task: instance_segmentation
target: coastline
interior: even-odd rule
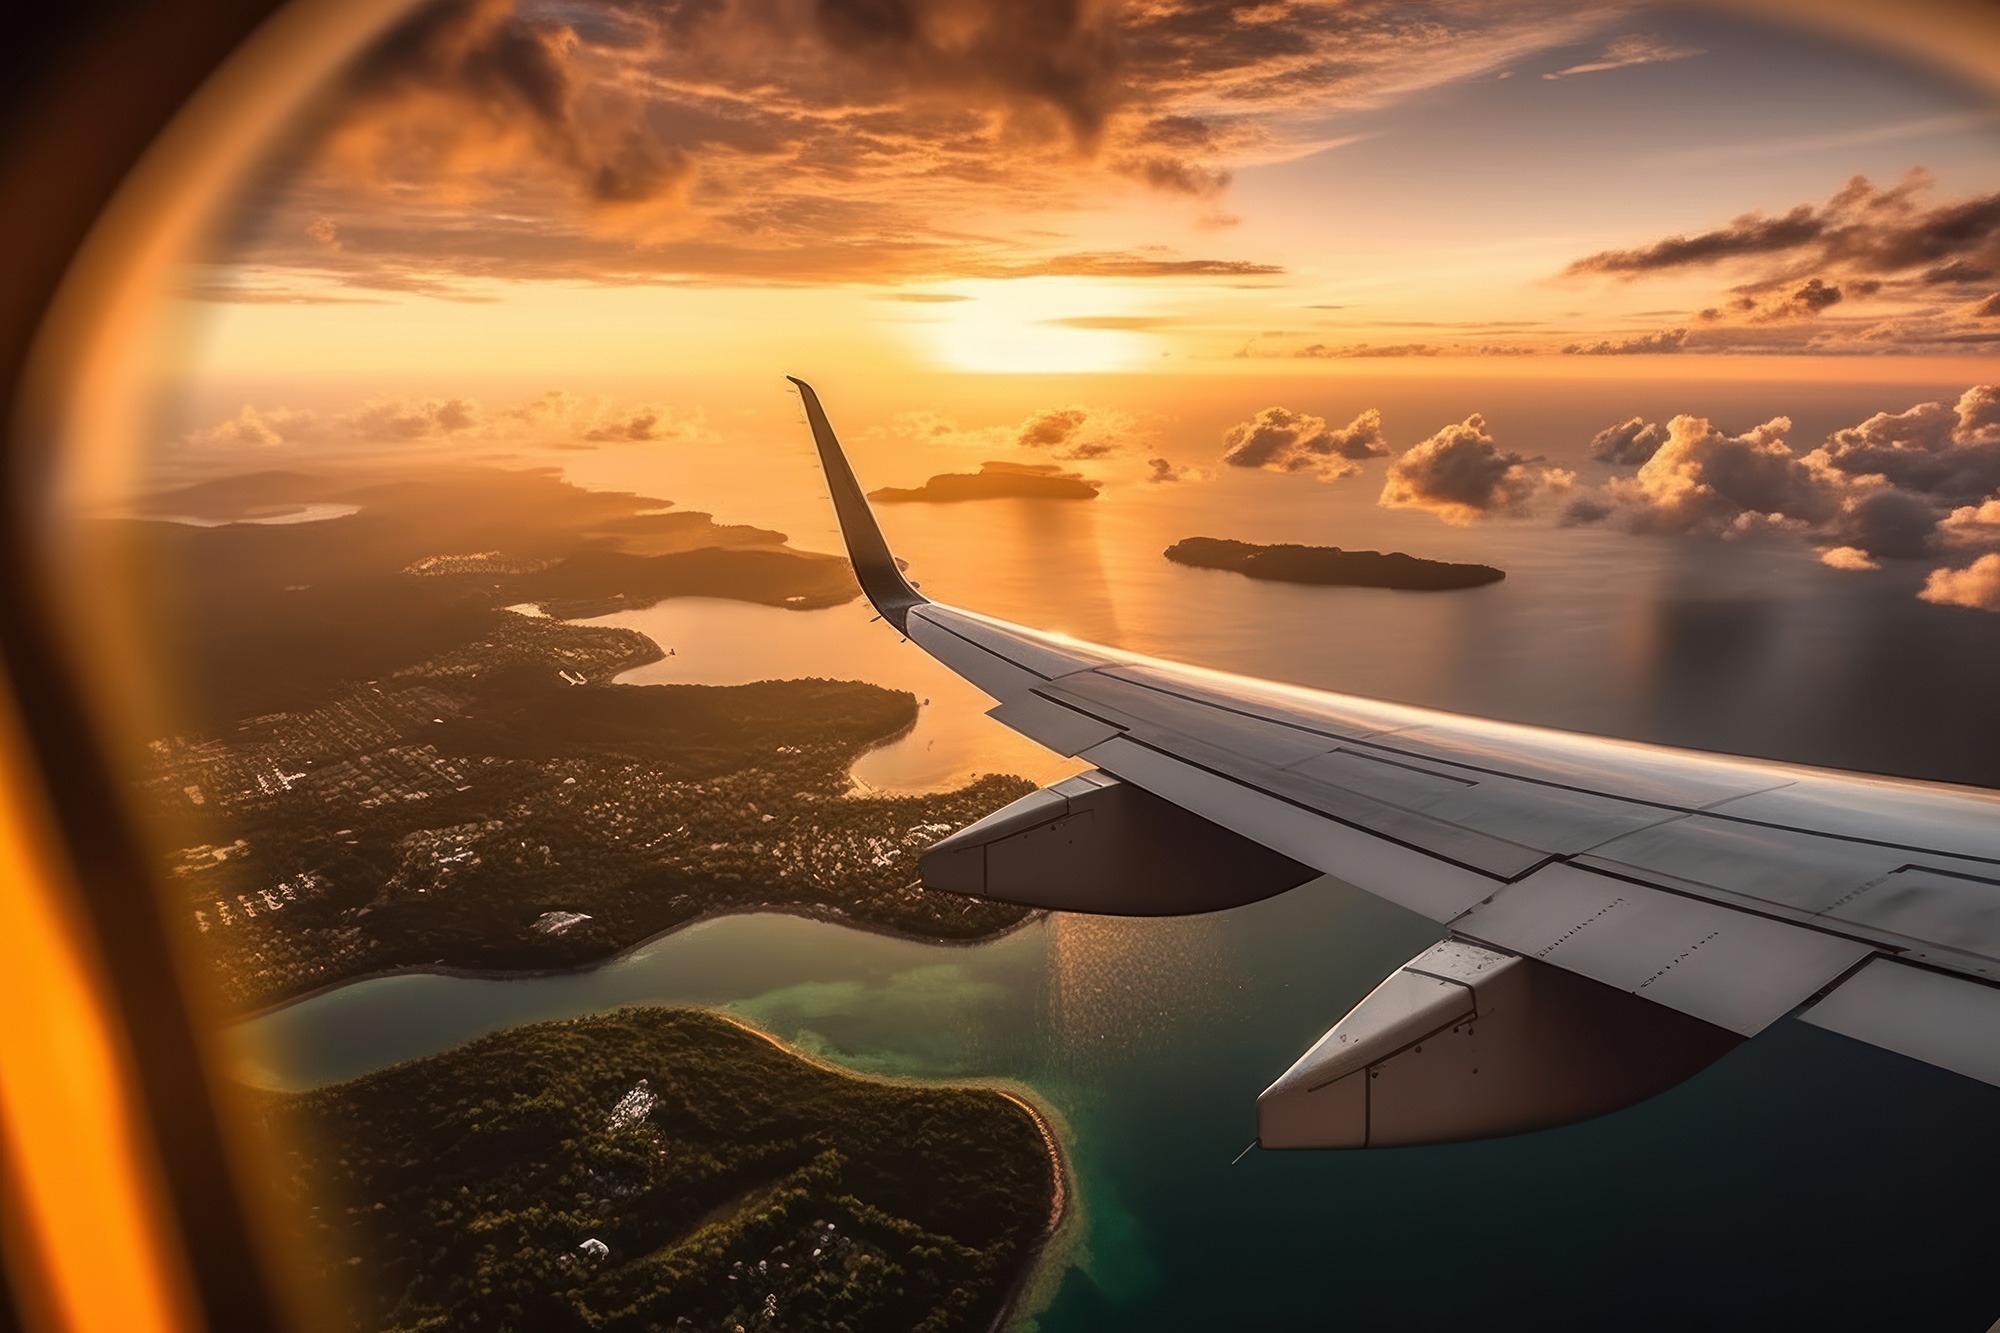
[[[971,1078],[963,1080],[935,1079],[867,1073],[848,1068],[803,1050],[734,1013],[686,1005],[695,1008],[762,1039],[788,1055],[811,1066],[842,1077],[891,1086],[988,1090],[1020,1107],[1032,1120],[1049,1154],[1051,1175],[1051,1204],[1042,1230],[1022,1256],[1021,1269],[1009,1285],[989,1327],[990,1333],[1002,1333],[1024,1314],[1023,1303],[1042,1279],[1056,1275],[1049,1265],[1058,1253],[1055,1244],[1073,1220],[1075,1190],[1070,1167],[1070,1156],[1053,1110],[1038,1104],[1033,1088],[1011,1080]]]
[[[350,986],[399,976],[432,975],[470,980],[497,981],[584,974],[618,963],[663,939],[706,922],[733,916],[764,914],[789,915],[890,938],[941,947],[972,947],[995,943],[1047,918],[1047,910],[1032,910],[1020,920],[1000,930],[977,936],[933,936],[902,930],[880,923],[856,919],[834,907],[817,903],[745,903],[711,908],[660,930],[603,957],[567,966],[512,969],[482,969],[443,964],[410,964],[378,969],[331,981],[255,1008],[225,1011],[220,1017],[220,1027],[233,1028],[271,1015]]]

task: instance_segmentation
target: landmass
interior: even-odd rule
[[[564,535],[547,515],[565,505],[590,535],[644,516],[552,480],[476,474],[468,489],[539,499],[518,537],[490,530],[446,479],[428,478],[350,517],[283,527],[183,528],[162,540],[193,562],[176,575],[197,651],[223,652],[192,679],[184,728],[151,744],[146,781],[175,844],[167,872],[233,1006],[252,1009],[375,972],[421,968],[513,973],[600,963],[656,934],[714,913],[778,907],[928,939],[981,939],[1020,924],[1027,909],[923,891],[916,883],[920,848],[1033,789],[1025,779],[988,774],[948,792],[854,796],[848,770],[859,755],[913,727],[920,707],[911,694],[853,681],[779,680],[733,686],[612,684],[618,674],[661,656],[659,647],[637,631],[560,620],[564,600],[610,586],[628,604],[689,585],[783,606],[852,596],[845,563],[790,552],[756,529],[742,546],[659,551],[661,542],[712,534],[706,517],[669,538],[660,524],[639,524],[651,551]],[[416,545],[411,508],[445,510],[450,544]],[[220,554],[249,533],[284,536],[261,544],[262,565],[241,570]],[[351,526],[359,550],[312,530]]]
[[[603,607],[637,608],[674,596],[724,597],[795,609],[816,609],[849,601],[859,593],[844,559],[791,549],[780,531],[715,523],[708,514],[677,510],[664,500],[627,493],[592,492],[564,483],[553,471],[433,466],[374,476],[269,472],[219,479],[147,496],[128,518],[109,520],[152,582],[148,601],[171,619],[170,632],[189,679],[186,699],[214,724],[265,711],[308,706],[340,682],[374,678],[487,633],[507,619],[510,604],[544,603],[552,616],[600,614]],[[284,509],[331,504],[356,507],[357,513],[314,522],[275,524],[235,521]],[[208,528],[163,519],[165,514],[224,521]]]
[[[1208,537],[1190,537],[1166,549],[1165,558],[1184,565],[1233,571],[1257,579],[1308,584],[1383,588],[1418,591],[1443,591],[1481,586],[1505,579],[1504,570],[1481,564],[1442,562],[1399,553],[1287,544],[1262,545]]]
[[[946,503],[995,498],[1086,500],[1097,498],[1101,484],[1076,473],[1053,465],[986,462],[978,473],[952,473],[936,475],[917,488],[882,488],[868,494],[871,500],[887,503]]]
[[[296,1144],[279,1178],[309,1232],[293,1245],[349,1303],[342,1325],[359,1330],[474,1327],[527,1329],[970,1330],[996,1325],[1060,1217],[1066,1191],[1053,1137],[1027,1103],[999,1091],[880,1082],[826,1069],[720,1016],[686,1010],[634,1009],[514,1029],[324,1090],[262,1096],[275,1141]]]

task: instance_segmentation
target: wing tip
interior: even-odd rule
[[[812,386],[800,377],[789,375],[785,378],[800,391],[849,557],[863,592],[881,615],[901,632],[907,632],[908,611],[929,601],[908,583],[882,535],[878,523]]]

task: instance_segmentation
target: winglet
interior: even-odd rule
[[[787,377],[797,387],[804,404],[853,568],[865,595],[886,620],[905,633],[908,611],[928,601],[909,585],[891,553],[866,498],[855,477],[813,388],[800,378]]]

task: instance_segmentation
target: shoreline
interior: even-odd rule
[[[431,975],[478,981],[504,981],[584,974],[621,962],[660,940],[707,922],[733,916],[786,915],[909,942],[940,947],[968,948],[996,943],[1049,917],[1046,909],[1031,910],[1022,919],[998,931],[967,937],[925,935],[851,917],[837,908],[817,903],[765,903],[718,906],[666,927],[601,958],[564,966],[512,969],[484,969],[437,963],[411,964],[382,968],[317,985],[311,989],[250,1009],[228,1011],[221,1016],[220,1026],[227,1029],[246,1024],[354,985],[401,976]]]
[[[1052,1247],[1074,1218],[1070,1155],[1057,1128],[1058,1119],[1052,1109],[1038,1104],[1034,1088],[1012,1080],[974,1078],[959,1080],[876,1074],[855,1070],[801,1049],[736,1013],[697,1006],[655,1006],[639,1004],[619,1008],[690,1008],[719,1019],[761,1039],[807,1065],[843,1077],[890,1086],[986,1090],[1020,1107],[1032,1120],[1049,1154],[1051,1177],[1051,1202],[1042,1230],[1022,1256],[1022,1269],[1009,1285],[990,1325],[990,1333],[1003,1333],[1021,1312],[1021,1304],[1040,1278],[1053,1275],[1043,1270],[1053,1257]]]

